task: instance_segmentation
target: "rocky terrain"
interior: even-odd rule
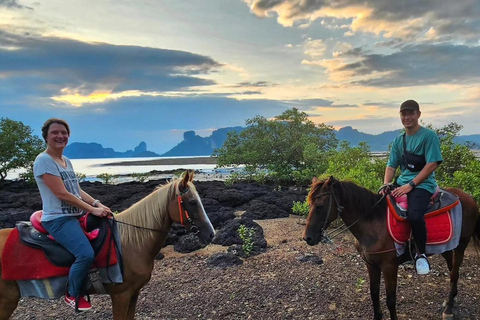
[[[371,319],[372,313],[366,268],[354,249],[352,236],[348,233],[336,239],[334,245],[307,246],[301,238],[305,219],[291,214],[292,201],[303,201],[307,188],[240,183],[227,187],[222,181],[195,182],[206,210],[217,231],[213,244],[199,249],[179,225],[173,228],[168,240],[169,245],[163,248],[150,282],[143,288],[137,308],[136,319]],[[448,270],[441,256],[431,257],[432,273],[426,276],[417,276],[411,265],[401,266],[398,279],[397,304],[399,319],[441,319],[442,304],[448,293]],[[92,296],[94,310],[77,315],[60,300],[48,301],[24,297],[11,319],[112,319],[111,306],[108,296]],[[16,181],[0,188],[0,228],[11,227],[19,220],[26,220],[32,212],[42,208],[37,188]],[[461,271],[457,301],[454,311],[455,319],[480,319],[480,272],[478,267],[480,259],[473,248],[468,248]],[[145,196],[164,181],[151,181],[144,183],[133,182],[117,185],[104,185],[100,183],[83,183],[81,188],[113,209],[121,211]],[[246,257],[242,254],[237,229],[241,223],[255,228],[253,255]],[[382,308],[387,319],[388,311],[382,294]]]

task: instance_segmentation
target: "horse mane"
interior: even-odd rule
[[[350,181],[342,181],[334,180],[331,187],[335,190],[341,205],[351,212],[356,212],[363,215],[362,219],[369,220],[383,219],[385,216],[386,200],[384,199],[374,207],[373,206],[379,201],[382,196],[373,192]],[[321,190],[325,182],[326,181],[319,181],[312,184],[311,189],[308,195],[307,200],[308,204],[311,204],[315,195]]]
[[[152,239],[160,231],[166,232],[166,226],[168,219],[168,208],[170,201],[174,200],[177,193],[177,181],[182,179],[175,179],[164,185],[158,187],[150,194],[115,216],[119,222],[124,222],[118,224],[121,238],[127,243],[131,244],[139,248],[144,248]],[[152,229],[159,230],[157,231],[149,230],[126,225],[127,224]],[[196,192],[194,185],[189,182],[187,187]]]

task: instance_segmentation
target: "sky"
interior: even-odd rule
[[[220,127],[245,126],[245,121],[258,115],[270,119],[293,107],[307,113],[312,121],[339,128],[349,126],[370,134],[400,129],[399,106],[404,100],[415,99],[420,105],[423,123],[439,127],[454,121],[464,126],[461,135],[479,134],[480,66],[480,0],[363,0],[138,0],[134,1],[78,0],[0,0],[0,116],[23,122],[40,136],[42,123],[50,117],[64,118],[71,126],[71,142],[96,142],[120,152],[132,149],[144,140],[149,151],[164,153],[182,141],[184,132],[194,130],[199,136],[207,136]]]

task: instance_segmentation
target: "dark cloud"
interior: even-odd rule
[[[273,87],[278,85],[278,84],[267,82],[269,81],[258,81],[256,82],[242,82],[235,85],[232,87]]]
[[[118,92],[126,90],[157,91],[185,90],[193,86],[208,86],[215,82],[193,76],[211,72],[220,67],[219,63],[208,57],[188,52],[136,46],[122,46],[103,43],[88,43],[72,40],[56,38],[19,35],[0,31],[0,71],[4,76],[0,81],[1,85],[10,85],[17,82],[22,83],[30,83],[33,87],[23,86],[22,92],[35,91],[45,91],[43,95],[57,94],[60,89],[67,87],[80,89],[80,93],[87,94],[96,90],[107,89]]]
[[[480,55],[480,47],[470,47],[462,45],[418,45],[404,47],[398,52],[387,55],[376,54],[364,55],[361,60],[341,67],[332,72],[347,71],[360,78],[373,75],[365,80],[355,80],[354,83],[364,85],[384,87],[417,86],[444,83],[466,83],[480,80],[480,65],[477,60]],[[374,75],[380,73],[387,73],[389,74],[376,78]]]
[[[15,8],[21,9],[25,8],[30,9],[32,8],[28,7],[18,4],[20,3],[16,0],[0,0],[0,7]]]
[[[363,17],[373,25],[379,20],[391,22],[398,22],[417,19],[423,23],[408,24],[409,33],[402,36],[413,40],[433,27],[435,31],[437,40],[453,40],[457,42],[461,39],[466,42],[474,42],[479,40],[478,32],[480,27],[480,1],[474,0],[441,1],[435,0],[404,0],[400,1],[384,0],[368,0],[364,1],[352,0],[308,0],[304,1],[296,0],[243,0],[251,4],[251,11],[258,15],[267,16],[274,11],[282,21],[287,20],[300,23],[312,19],[312,14],[326,8],[334,8],[339,9],[363,6],[372,10],[371,17]]]

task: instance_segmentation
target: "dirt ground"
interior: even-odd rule
[[[156,262],[152,279],[142,290],[137,307],[136,319],[336,319],[372,319],[373,314],[370,299],[367,273],[363,262],[354,249],[352,236],[346,233],[341,239],[335,239],[335,245],[318,245],[310,248],[301,238],[304,226],[301,218],[293,216],[288,218],[257,221],[263,228],[268,245],[267,253],[245,259],[243,265],[225,269],[208,268],[205,260],[215,252],[225,252],[227,248],[213,245],[190,254],[175,253],[171,245],[163,249],[166,258]],[[448,294],[449,282],[446,265],[441,255],[430,258],[432,273],[426,276],[415,275],[412,265],[401,266],[399,272],[399,286],[397,292],[397,307],[399,320],[441,319],[442,304]],[[23,297],[12,318],[16,320],[33,319],[112,319],[111,306],[108,296],[92,296],[93,310],[77,314],[60,300],[49,301]],[[471,320],[480,318],[480,272],[478,267],[480,260],[473,247],[469,247],[462,266],[458,294],[454,311],[454,319]],[[302,263],[297,259],[306,254],[316,254],[324,260],[323,264]],[[381,296],[384,318],[389,319],[384,295]]]

